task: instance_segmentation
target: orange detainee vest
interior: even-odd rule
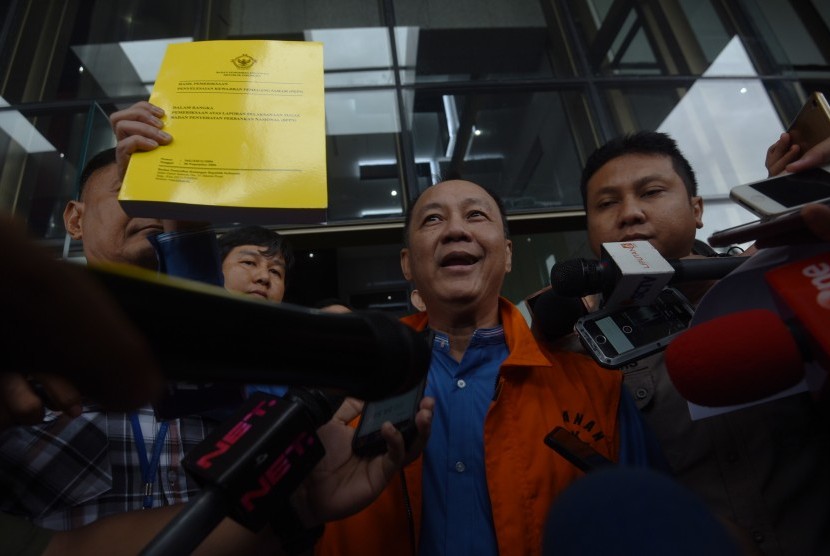
[[[544,521],[552,502],[562,490],[583,474],[544,443],[544,437],[556,426],[565,427],[612,460],[616,460],[619,448],[617,416],[621,387],[621,373],[600,368],[587,356],[569,352],[549,352],[537,344],[519,311],[508,300],[500,299],[499,312],[510,354],[501,367],[496,399],[491,404],[486,417],[484,436],[486,473],[499,552],[502,556],[540,554]],[[411,553],[410,519],[406,514],[410,507],[416,537],[420,531],[421,513],[430,509],[421,507],[421,458],[404,469],[408,502],[400,475],[394,478],[378,499],[358,514],[326,525],[326,531],[314,550],[315,554],[329,556],[367,556]],[[421,313],[402,320],[418,331],[427,326],[427,314]]]

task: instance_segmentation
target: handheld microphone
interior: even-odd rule
[[[341,400],[334,400],[315,390],[298,388],[289,390],[283,399],[259,392],[253,394],[237,412],[189,452],[181,463],[202,487],[201,491],[155,538],[142,552],[143,556],[190,554],[224,517],[228,516],[255,533],[271,521],[278,536],[287,524],[279,524],[280,513],[288,510],[288,497],[302,482],[325,454],[325,449],[314,431],[331,419]]]
[[[672,342],[666,353],[667,370],[678,391],[690,402],[709,407],[721,407],[759,401],[794,386],[806,377],[806,383],[797,387],[801,390],[819,390],[830,367],[830,302],[830,256],[825,247],[804,249],[782,248],[765,250],[750,258],[748,265],[721,281],[704,296],[697,310],[691,327]]]
[[[587,313],[585,306],[579,298],[560,295],[552,289],[548,289],[538,296],[532,307],[534,329],[540,333],[542,338],[550,343],[574,332],[574,326],[578,319]]]
[[[555,264],[551,270],[551,286],[558,294],[569,297],[580,297],[601,292],[608,307],[629,304],[645,305],[654,301],[664,286],[681,282],[720,279],[748,260],[743,257],[714,257],[702,259],[664,259],[651,244],[646,241],[603,243],[600,260],[574,259]]]
[[[126,314],[147,339],[166,377],[172,380],[200,383],[224,382],[316,387],[334,389],[365,400],[382,399],[410,389],[419,383],[428,370],[431,351],[425,339],[390,315],[379,312],[360,312],[333,314],[288,304],[273,304],[228,292],[218,287],[161,275],[131,267],[88,268],[110,292]]]
[[[756,309],[722,316],[689,328],[670,343],[665,353],[666,368],[673,384],[684,398],[696,404],[711,407],[720,407],[751,402],[763,399],[797,384],[804,377],[804,362],[813,354],[804,355],[804,350],[787,326],[774,312],[764,309]]]

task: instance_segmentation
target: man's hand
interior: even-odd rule
[[[823,241],[830,242],[830,206],[822,204],[812,204],[802,207],[801,212],[802,216],[807,227],[814,235]]]
[[[830,242],[830,206],[823,204],[813,203],[800,208],[800,215],[806,228],[775,235],[775,236],[757,240],[753,246],[759,249],[764,248],[807,243]]]
[[[830,164],[830,136],[808,150],[794,161],[787,164],[784,170],[793,173]]]
[[[79,267],[54,260],[27,238],[21,227],[0,215],[0,251],[13,263],[0,274],[0,287],[5,293],[0,300],[0,312],[3,316],[0,332],[0,348],[4,354],[0,369],[0,428],[15,424],[27,424],[39,421],[43,415],[43,403],[36,391],[40,387],[54,409],[74,415],[80,412],[81,393],[114,409],[133,408],[152,399],[162,388],[161,374],[145,340],[122,313],[114,300]]]
[[[801,154],[799,146],[791,142],[791,136],[786,131],[780,135],[779,140],[769,147],[766,154],[765,163],[769,177],[775,176],[785,171],[787,165],[796,160]]]
[[[780,136],[779,140],[769,148],[766,155],[765,164],[771,178],[785,171],[792,173],[830,164],[830,136],[802,154],[798,145],[792,144],[790,135],[785,132]]]
[[[167,145],[172,141],[172,137],[162,129],[164,124],[161,118],[165,115],[164,110],[146,101],[140,101],[128,108],[114,113],[110,117],[110,123],[117,139],[116,156],[120,179],[124,178],[131,155],[136,152],[153,150],[160,145]]]
[[[384,423],[381,432],[387,443],[387,453],[371,458],[361,458],[352,453],[352,440],[355,429],[348,424],[360,414],[362,402],[348,397],[329,422],[318,430],[318,434],[326,450],[326,455],[313,470],[311,474],[292,496],[292,503],[302,519],[308,526],[345,517],[361,510],[379,496],[393,476],[406,464],[415,459],[424,448],[430,432],[435,399],[424,397],[415,418],[418,435],[408,453],[405,452],[403,435],[390,423]]]
[[[82,408],[82,395],[69,380],[59,375],[48,373],[34,373],[27,375],[12,371],[0,371],[0,430],[13,425],[33,425],[42,421],[44,414],[44,404],[42,396],[49,400],[50,409],[63,412],[72,417],[80,415]]]

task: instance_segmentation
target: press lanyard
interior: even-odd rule
[[[152,460],[148,460],[145,443],[139,420],[137,413],[133,412],[130,417],[136,448],[138,452],[144,488],[143,508],[151,508],[153,501],[153,485],[155,481],[156,472],[159,464],[161,453],[168,428],[168,422],[164,420],[161,424],[153,446]]]

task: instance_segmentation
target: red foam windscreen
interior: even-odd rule
[[[713,407],[739,404],[759,400],[792,386],[804,377],[804,361],[789,328],[776,314],[768,310],[756,309],[723,316],[690,328],[672,341],[666,351],[665,359],[668,372],[673,383],[683,397],[696,404]]]

